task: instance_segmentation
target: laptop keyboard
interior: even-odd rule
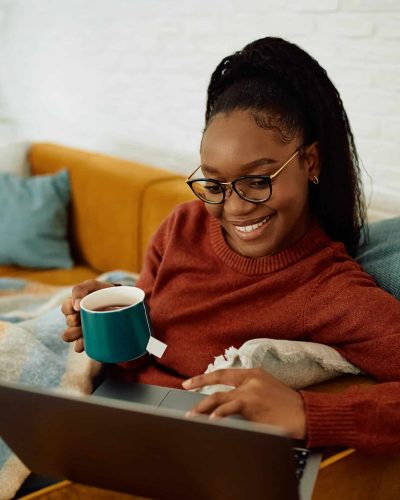
[[[299,481],[302,478],[307,461],[308,458],[310,454],[310,450],[306,448],[293,448],[294,453],[296,472],[295,470],[296,476],[296,477]]]

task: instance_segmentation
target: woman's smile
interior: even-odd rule
[[[238,237],[246,241],[258,238],[266,229],[269,224],[268,223],[274,215],[272,214],[262,218],[258,221],[249,221],[251,222],[244,221],[240,223],[236,222],[232,222],[226,221],[232,225]]]

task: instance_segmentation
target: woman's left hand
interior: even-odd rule
[[[303,400],[300,393],[282,383],[262,369],[224,369],[197,376],[187,380],[182,384],[185,389],[193,389],[216,384],[223,384],[235,387],[229,392],[218,392],[206,397],[189,411],[188,416],[205,413],[210,414],[210,418],[220,418],[235,414],[240,414],[248,420],[255,422],[279,426],[288,431],[292,438],[304,439],[306,435],[306,420]]]

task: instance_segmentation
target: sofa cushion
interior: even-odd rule
[[[378,284],[380,286],[399,299],[400,299],[400,217],[377,221],[369,225],[369,241],[365,242],[361,245],[356,257],[356,259],[366,272],[372,275]]]
[[[15,265],[33,268],[70,268],[73,264],[70,254],[69,245],[66,239],[67,227],[67,208],[70,196],[70,188],[67,170],[54,175],[48,175],[23,178],[10,174],[0,174],[0,197],[1,201],[0,224],[0,233],[2,240],[0,247],[0,265]]]
[[[13,266],[0,266],[0,278],[6,277],[11,278],[23,279],[58,286],[67,286],[76,284],[89,279],[96,279],[100,273],[86,266],[78,265],[70,269],[36,269]]]

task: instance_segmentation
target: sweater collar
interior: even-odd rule
[[[231,249],[225,240],[222,227],[217,219],[209,215],[209,232],[211,245],[216,255],[230,267],[235,270],[244,274],[254,275],[261,274],[266,274],[283,269],[313,253],[318,249],[330,242],[329,238],[316,221],[314,221],[304,236],[298,241],[289,247],[273,255],[254,258],[242,256]]]

